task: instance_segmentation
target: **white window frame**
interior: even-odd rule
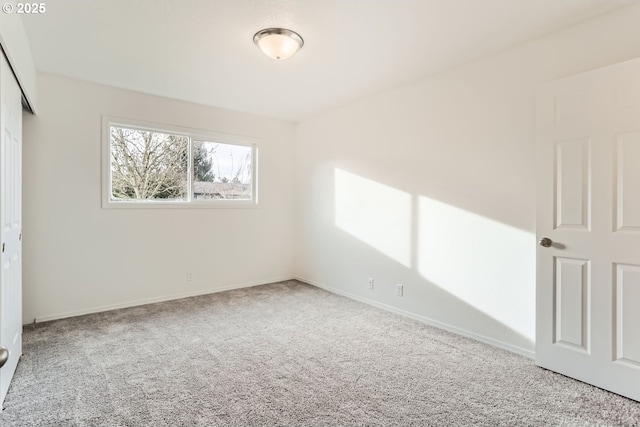
[[[220,133],[209,131],[122,118],[110,116],[102,116],[102,208],[109,208],[205,208],[258,208],[258,140],[254,138]],[[189,190],[187,194],[187,200],[142,200],[136,199],[112,200],[111,175],[111,139],[110,130],[111,126],[165,133],[189,137],[189,162],[187,174],[187,183]],[[193,140],[251,147],[252,161],[251,160],[252,172],[251,176],[252,196],[251,200],[225,199],[215,199],[197,200],[193,199],[193,188],[191,168],[193,167],[192,144]]]

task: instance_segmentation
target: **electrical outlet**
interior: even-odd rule
[[[192,281],[193,279],[193,277],[192,272],[187,272],[186,279],[188,281]]]
[[[396,295],[402,297],[403,295],[403,284],[396,284]]]
[[[369,277],[368,280],[368,288],[369,290],[373,290],[374,288],[374,279],[371,277]]]

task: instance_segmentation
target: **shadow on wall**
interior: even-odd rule
[[[433,299],[435,286],[467,306],[469,317],[477,316],[507,337],[515,335],[524,347],[532,346],[535,336],[534,289],[525,289],[535,276],[535,247],[531,245],[533,234],[419,194],[412,194],[335,167],[334,173],[335,197],[335,226],[396,263],[407,272],[420,287],[431,288],[428,298]],[[437,318],[448,318],[446,312]],[[432,305],[431,310],[438,310]]]

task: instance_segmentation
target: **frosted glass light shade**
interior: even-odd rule
[[[259,31],[255,34],[253,38],[255,44],[268,56],[274,59],[279,60],[286,59],[294,55],[304,44],[302,37],[293,31],[281,28],[270,28]]]

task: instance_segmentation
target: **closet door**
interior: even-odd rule
[[[22,200],[22,113],[20,89],[4,56],[0,53],[0,258],[0,343],[8,352],[8,358],[0,370],[0,406],[4,400],[22,352]],[[4,349],[0,349],[0,353],[4,353]]]

